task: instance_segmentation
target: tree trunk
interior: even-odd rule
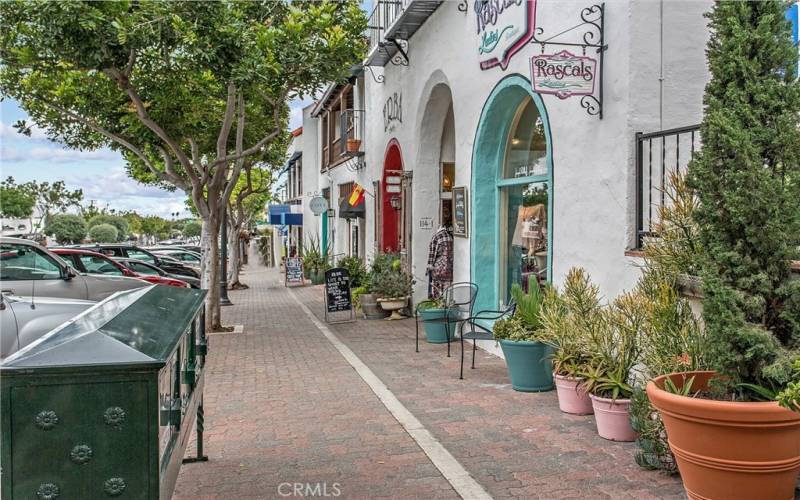
[[[240,283],[239,279],[241,263],[240,254],[239,228],[238,224],[234,223],[229,227],[228,242],[228,254],[230,259],[229,266],[229,288],[234,289],[243,288],[244,286]]]
[[[208,331],[218,331],[222,330],[220,304],[219,265],[219,241],[220,223],[218,211],[212,210],[210,216],[203,220],[201,246],[202,251],[201,272],[201,288],[208,290],[207,301],[206,326]]]

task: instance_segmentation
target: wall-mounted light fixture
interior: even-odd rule
[[[401,201],[399,196],[392,196],[390,199],[390,204],[392,208],[396,210],[400,210],[401,206]]]

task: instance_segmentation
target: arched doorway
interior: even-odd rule
[[[510,75],[499,82],[485,103],[476,135],[472,166],[473,209],[471,247],[471,278],[481,287],[477,305],[479,309],[493,309],[508,301],[510,287],[516,283],[524,287],[531,279],[545,281],[551,278],[553,213],[552,146],[547,112],[539,95],[532,92],[529,80],[519,75]]]
[[[384,252],[400,252],[403,247],[403,229],[402,225],[404,204],[403,195],[403,164],[401,151],[398,143],[394,138],[388,145],[385,156],[382,180],[381,207],[381,221],[380,250]]]

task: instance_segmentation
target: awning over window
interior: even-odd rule
[[[363,202],[356,206],[355,207],[351,206],[347,197],[346,197],[341,200],[339,207],[339,217],[346,219],[365,218],[365,203]]]

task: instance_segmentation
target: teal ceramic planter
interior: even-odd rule
[[[427,342],[437,344],[447,343],[446,323],[442,322],[431,322],[431,320],[439,320],[444,318],[446,313],[446,309],[423,309],[420,313],[423,324]],[[449,321],[450,340],[454,338],[457,327],[457,321]]]
[[[500,343],[505,357],[513,389],[522,392],[539,392],[552,390],[554,386],[552,375],[552,364],[551,360],[552,348],[543,343],[532,341],[511,341],[503,339]]]

